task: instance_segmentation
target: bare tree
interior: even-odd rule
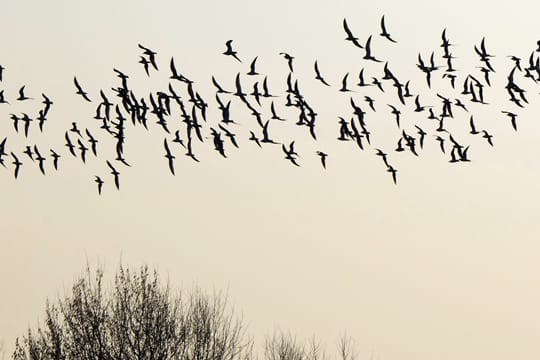
[[[36,331],[28,330],[28,334],[17,340],[13,356],[14,360],[182,360],[247,360],[251,358],[252,340],[247,338],[241,318],[235,315],[233,309],[228,306],[226,297],[219,293],[210,296],[198,289],[186,296],[172,293],[168,285],[162,286],[156,271],[152,272],[145,266],[134,272],[121,266],[116,274],[112,289],[107,291],[103,285],[103,271],[99,269],[93,273],[87,266],[86,273],[75,282],[69,294],[55,304],[47,302],[45,324]]]
[[[246,346],[250,349],[250,345],[245,342],[246,335],[241,318],[234,318],[233,314],[227,308],[226,297],[219,293],[215,293],[210,298],[199,290],[195,290],[191,296],[187,313],[189,317],[187,323],[191,325],[190,332],[190,345],[187,349],[187,358],[195,360],[232,360],[237,358],[246,356]]]
[[[126,269],[121,268],[116,275],[111,303],[111,315],[108,320],[108,326],[111,331],[112,359],[173,359],[180,357],[182,345],[187,341],[187,324],[183,313],[181,296],[173,297],[168,286],[163,287],[159,284],[157,273],[150,274],[147,267],[143,267],[135,274]]]
[[[354,340],[345,333],[340,337],[340,338],[338,342],[338,349],[341,360],[355,360],[356,358],[356,352],[354,344]]]
[[[265,360],[304,360],[307,358],[304,346],[300,343],[289,333],[285,333],[280,330],[274,332],[273,337],[266,337],[264,353]]]
[[[313,336],[310,341],[307,348],[306,355],[306,359],[309,360],[327,360],[326,352],[324,350],[322,346],[320,341],[319,341]]]
[[[320,341],[313,337],[306,343],[300,342],[289,333],[285,333],[277,329],[271,337],[267,337],[265,342],[264,355],[264,360],[327,360],[328,358],[325,350]],[[353,340],[345,334],[338,340],[338,355],[336,358],[340,360],[355,360],[355,352]]]
[[[110,288],[104,287],[104,272],[100,269],[93,271],[87,266],[85,272],[76,280],[68,293],[54,302],[46,302],[44,322],[35,330],[29,329],[26,335],[16,340],[15,349],[12,358],[16,360],[253,360],[253,342],[246,333],[242,317],[236,316],[224,293],[216,292],[210,295],[197,288],[187,293],[173,293],[168,283],[162,284],[156,271],[151,271],[145,266],[133,271],[120,265]],[[320,342],[313,338],[307,343],[299,341],[288,332],[278,330],[265,339],[262,359],[267,360],[326,360],[327,356]],[[338,360],[356,360],[353,339],[344,334],[338,341]],[[0,360],[2,357],[2,347],[0,342]]]

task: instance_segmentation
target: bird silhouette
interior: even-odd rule
[[[350,73],[346,73],[343,78],[342,81],[342,86],[339,91],[343,92],[347,92],[351,91],[347,86],[347,78],[349,74]]]
[[[370,60],[376,62],[382,62],[382,61],[377,59],[372,55],[371,50],[371,45],[372,35],[370,35],[367,40],[364,48],[365,50],[365,54],[363,58],[363,59],[368,60]]]
[[[84,91],[78,81],[76,77],[74,77],[74,83],[77,90],[76,94],[81,95],[86,101],[91,102],[90,98],[88,97],[87,92]]]
[[[38,125],[40,132],[43,132],[44,124],[46,122],[47,118],[45,114],[43,109],[40,109],[38,112],[39,114],[36,120],[38,120]]]
[[[443,153],[445,153],[445,139],[440,136],[436,135],[435,137],[436,139],[439,143],[440,148]]]
[[[111,173],[114,177],[114,182],[117,189],[118,190],[120,189],[120,185],[119,178],[120,173],[115,169],[109,161],[110,160],[106,160],[106,162],[107,166],[111,169]]]
[[[233,133],[225,127],[220,124],[218,126],[225,134],[230,140],[233,145],[237,148],[239,148],[238,144],[236,140],[236,134]]]
[[[140,44],[138,44],[138,47],[144,51],[143,53],[147,56],[148,56],[148,60],[155,70],[158,70],[158,67],[156,61],[155,55],[157,55],[158,54],[154,51]]]
[[[253,141],[260,147],[262,147],[260,143],[260,141],[257,137],[253,131],[250,131],[250,136],[249,140],[252,141]]]
[[[357,85],[361,87],[369,86],[373,85],[365,82],[364,75],[364,68],[362,68],[359,73],[359,83]]]
[[[470,118],[470,123],[469,121],[470,127],[471,129],[469,133],[473,135],[479,134],[479,130],[478,132],[477,130],[474,123],[473,115],[471,115]]]
[[[259,141],[263,143],[277,144],[278,143],[271,139],[270,138],[268,132],[268,126],[270,122],[270,120],[269,120],[264,123],[262,131],[263,133],[263,138]]]
[[[389,165],[388,161],[387,154],[380,149],[375,149],[376,151],[376,155],[382,158],[383,161],[387,168],[391,166]]]
[[[20,162],[16,155],[12,152],[10,153],[14,161],[13,160],[12,164],[15,165],[14,174],[15,179],[17,179],[19,174],[20,168],[23,164],[24,163]]]
[[[0,103],[9,104],[9,103],[5,98],[4,94],[4,90],[1,90],[0,93]]]
[[[58,170],[58,160],[60,157],[60,155],[56,153],[53,149],[50,149],[51,156],[53,159],[53,166],[55,170]]]
[[[5,146],[7,139],[7,137],[5,137],[0,144],[0,166],[1,164],[4,168],[5,166],[4,160],[3,157],[4,156],[8,154],[5,151]]]
[[[317,61],[315,61],[314,65],[314,69],[316,74],[315,80],[316,79],[323,83],[324,85],[329,86],[330,86],[321,75],[320,71],[318,67]]]
[[[250,69],[247,75],[256,76],[254,75],[259,75],[255,68],[258,57],[256,56],[252,61],[250,65]]]
[[[170,68],[171,74],[170,79],[177,80],[188,84],[192,84],[194,82],[190,80],[183,75],[179,73],[178,72],[175,65],[173,56],[172,58],[171,56],[170,64]],[[215,81],[216,80],[212,77],[214,80]]]
[[[77,124],[76,122],[72,122],[72,127],[68,130],[76,134],[80,137],[82,137],[82,135],[79,129],[78,128]]]
[[[292,73],[294,71],[293,67],[293,63],[294,57],[289,54],[285,52],[280,52],[280,56],[281,54],[287,61],[288,66],[289,70]]]
[[[267,80],[267,76],[265,76],[265,77],[262,84],[263,92],[262,96],[265,97],[274,97],[274,95],[273,95],[269,92]]]
[[[81,159],[83,162],[84,164],[86,161],[86,154],[88,150],[88,149],[83,143],[80,138],[76,140],[79,146],[78,148],[80,151]]]
[[[150,76],[149,72],[149,68],[150,62],[149,60],[142,56],[140,56],[140,58],[139,63],[143,65],[145,72],[148,75],[146,76]]]
[[[494,146],[492,138],[493,136],[486,131],[487,130],[482,130],[483,135],[482,137],[486,139],[489,144],[489,145]]]
[[[25,85],[19,89],[19,95],[17,99],[18,101],[22,101],[31,99],[32,98],[27,97],[24,92],[25,89]]]
[[[165,137],[164,141],[165,157],[168,161],[168,163],[169,169],[173,176],[174,175],[175,175],[174,165],[174,161],[175,157],[171,152],[167,142],[167,140]]]
[[[375,77],[373,77],[372,80],[372,84],[378,87],[381,92],[384,92],[384,87],[383,89],[382,82],[380,80]]]
[[[22,152],[25,154],[33,161],[35,161],[33,157],[33,152],[31,146],[26,146],[25,150]]]
[[[294,149],[294,145],[295,141],[293,141],[289,144],[288,149],[283,143],[282,145],[282,149],[286,156],[285,155],[285,159],[289,160],[294,165],[299,167],[300,166],[296,161],[296,157],[294,156],[298,156]]]
[[[372,98],[366,95],[365,97],[364,95],[364,100],[368,103],[370,108],[374,111],[376,111],[374,105],[375,100]]]
[[[397,170],[391,166],[388,166],[387,168],[387,172],[390,172],[393,180],[394,184],[397,184]]]
[[[28,137],[29,130],[30,126],[30,124],[33,120],[25,113],[21,114],[23,115],[21,119],[20,120],[24,122],[24,133],[25,137]]]
[[[481,39],[480,50],[475,44],[474,48],[475,52],[479,55],[481,61],[485,63],[487,67],[490,71],[495,72],[495,71],[492,66],[489,59],[494,56],[487,52],[485,44],[485,37]]]
[[[97,141],[87,128],[86,130],[85,128],[86,135],[87,135],[89,139],[87,140],[90,142],[91,146],[92,154],[93,152],[94,156],[97,156],[97,147],[98,139]]]
[[[350,41],[356,46],[363,49],[364,47],[358,42],[358,38],[353,35],[349,27],[345,18],[343,20],[343,27],[347,35],[347,36],[345,39],[345,40]]]
[[[381,36],[385,38],[394,43],[396,43],[396,41],[392,39],[386,28],[384,15],[383,15],[380,22],[381,30],[380,36]]]
[[[271,119],[280,120],[280,121],[284,121],[286,120],[278,115],[277,114],[275,108],[274,101],[272,101],[270,107],[271,112],[272,116]]]
[[[38,149],[37,145],[34,145],[34,152],[36,155],[36,156],[35,160],[38,161],[39,168],[42,174],[45,175],[44,161],[46,160],[40,153]]]
[[[388,104],[388,105],[392,110],[391,112],[395,117],[397,127],[400,128],[400,116],[401,112],[395,106]]]
[[[104,182],[100,177],[96,175],[94,180],[97,184],[98,195],[100,195],[102,194],[102,190]]]
[[[77,157],[76,153],[75,152],[75,147],[71,141],[71,139],[70,139],[67,131],[66,130],[65,137],[66,142],[65,146],[68,147],[69,150],[71,154],[75,157]]]
[[[171,141],[180,144],[181,146],[185,148],[184,142],[182,138],[181,140],[180,134],[180,130],[176,130],[175,133],[175,138]]]
[[[237,57],[237,52],[232,49],[232,41],[234,40],[230,40],[226,41],[226,51],[222,53],[225,55],[234,57],[235,59],[241,63],[242,62],[238,56]]]
[[[321,151],[317,151],[316,154],[320,157],[321,163],[324,169],[326,169],[326,160],[328,156],[327,154]]]
[[[517,114],[513,113],[514,112],[505,111],[501,111],[502,113],[507,115],[510,118],[512,127],[516,132],[517,130],[517,123],[516,118],[517,120]]]

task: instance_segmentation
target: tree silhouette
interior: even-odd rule
[[[321,343],[314,337],[307,343],[300,342],[294,337],[290,333],[286,333],[280,330],[276,330],[272,336],[267,336],[264,345],[264,360],[328,360],[327,355]],[[344,333],[339,339],[338,344],[338,353],[335,358],[341,360],[356,360],[355,348],[353,340]]]
[[[85,275],[76,280],[70,293],[56,303],[47,302],[44,324],[35,331],[29,329],[27,335],[16,340],[13,359],[18,360],[144,360],[162,360],[175,359],[198,360],[243,360],[251,357],[252,341],[246,335],[242,319],[234,314],[222,293],[208,295],[200,290],[195,290],[188,294],[173,294],[168,285],[162,285],[156,271],[150,272],[146,265],[135,272],[121,266],[115,275],[112,289],[108,290],[103,286],[103,270],[99,269],[93,273],[87,265]]]

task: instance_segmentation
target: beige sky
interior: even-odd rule
[[[538,88],[526,81],[530,106],[520,112],[519,131],[515,133],[499,110],[513,109],[504,91],[505,77],[512,64],[507,55],[516,54],[525,60],[536,45],[536,6],[531,0],[508,3],[457,1],[451,3],[385,1],[378,4],[353,1],[194,2],[180,1],[95,1],[91,3],[53,0],[17,2],[2,5],[0,64],[6,67],[2,84],[11,105],[0,106],[0,140],[7,135],[10,150],[20,153],[27,144],[57,148],[64,154],[58,171],[42,176],[24,157],[20,179],[13,179],[10,156],[7,169],[0,169],[2,239],[0,243],[0,338],[9,346],[42,316],[46,298],[63,292],[88,259],[113,272],[120,260],[135,267],[143,262],[156,267],[177,287],[227,288],[232,302],[243,314],[258,341],[278,326],[305,338],[316,335],[333,351],[336,338],[346,330],[356,341],[359,359],[370,358],[410,360],[445,359],[539,359],[538,341],[540,333],[539,206],[540,164],[538,160]],[[246,139],[256,122],[234,102],[239,118],[240,148],[223,161],[208,142],[197,147],[202,161],[198,165],[178,152],[176,177],[170,175],[162,152],[163,132],[154,124],[149,133],[130,128],[125,153],[134,166],[122,169],[121,192],[113,190],[104,158],[89,160],[86,166],[65,151],[63,135],[73,121],[97,131],[94,107],[74,94],[74,74],[93,98],[118,83],[112,70],[118,67],[130,75],[130,83],[140,95],[167,87],[170,56],[212,106],[209,116],[218,117],[210,75],[232,89],[236,72],[245,72],[250,61],[258,55],[258,71],[268,74],[271,90],[284,91],[287,68],[280,51],[295,55],[295,72],[303,92],[319,114],[319,141],[315,144],[306,132],[290,124],[276,125],[275,134],[286,143],[295,139],[302,166],[297,169],[284,159],[280,147],[260,149]],[[375,54],[388,60],[399,78],[410,79],[416,91],[435,102],[416,66],[418,51],[426,58],[434,50],[440,55],[440,33],[445,26],[454,48],[459,73],[479,73],[473,48],[484,36],[497,70],[493,88],[487,91],[490,105],[473,107],[478,124],[494,133],[495,148],[467,134],[468,115],[461,113],[451,125],[470,145],[471,164],[449,164],[431,136],[420,158],[393,152],[398,133],[384,103],[397,100],[389,94],[380,95],[377,113],[368,113],[374,144],[387,150],[399,173],[396,187],[372,148],[364,152],[336,140],[338,116],[350,117],[349,95],[336,91],[345,72],[355,79],[362,65],[372,74],[380,74],[380,66],[362,61],[357,50],[345,41],[341,23],[344,17],[362,40],[372,33]],[[35,112],[42,104],[13,101],[22,84],[31,98],[46,93],[55,101],[45,133],[32,132],[28,139],[13,132],[9,112]],[[147,80],[140,64],[138,42],[156,50],[160,71]],[[398,44],[393,45],[377,36],[382,14]],[[314,59],[334,88],[325,89],[312,78]],[[222,55],[229,38],[243,61],[242,65]],[[106,181],[103,197],[97,196],[93,175],[101,175]],[[323,171],[314,152],[320,149],[329,154],[327,171]],[[403,117],[408,129],[424,119],[409,111]],[[439,74],[433,88],[451,92]],[[362,103],[363,92],[351,94]]]

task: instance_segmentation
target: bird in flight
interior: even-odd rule
[[[282,149],[285,154],[286,154],[285,159],[290,160],[292,164],[293,164],[296,166],[300,166],[296,161],[295,155],[296,156],[298,156],[294,149],[294,145],[295,141],[293,141],[289,144],[288,149],[283,143],[282,145]]]
[[[260,141],[257,137],[253,131],[250,131],[250,136],[249,140],[252,141],[253,141],[260,147],[262,147],[260,143]]]
[[[259,75],[255,68],[258,57],[256,56],[252,61],[250,65],[250,71],[246,74],[252,76]]]
[[[0,165],[1,165],[5,167],[4,161],[5,160],[1,157],[8,154],[6,153],[5,152],[5,146],[7,139],[7,137],[6,136],[0,144]]]
[[[25,126],[24,127],[24,131],[25,137],[28,137],[28,134],[31,121],[34,121],[25,113],[23,113],[23,117],[20,120],[24,122]]]
[[[486,131],[487,130],[482,130],[483,134],[483,136],[482,137],[486,139],[489,144],[489,145],[494,146],[492,138],[493,136]]]
[[[344,17],[343,22],[343,27],[347,35],[347,36],[345,39],[345,40],[350,41],[356,46],[360,48],[364,48],[363,47],[358,41],[358,38],[354,36],[347,23],[346,19]]]
[[[517,120],[517,114],[507,111],[501,111],[502,113],[507,115],[510,118],[512,127],[516,132],[517,130],[517,123],[516,118]]]
[[[343,92],[347,92],[351,91],[347,86],[347,80],[349,73],[346,73],[343,78],[342,81],[342,86],[339,91]]]
[[[370,35],[367,40],[365,46],[365,54],[363,58],[363,59],[368,60],[370,60],[376,62],[382,62],[382,61],[377,59],[372,55],[371,50],[371,45],[372,35]]]
[[[395,168],[390,165],[388,165],[387,168],[387,172],[389,172],[391,173],[394,184],[397,184],[397,174],[396,176],[397,170]]]
[[[76,140],[79,146],[78,148],[79,148],[81,154],[81,158],[84,164],[86,161],[86,153],[88,150],[88,149],[82,142],[80,138]]]
[[[0,91],[0,103],[9,104],[9,103],[5,98],[4,94],[4,90]]]
[[[18,101],[22,101],[31,99],[32,98],[27,97],[24,92],[25,89],[25,85],[19,89],[19,95],[17,99]]]
[[[317,155],[320,157],[321,163],[324,169],[326,169],[326,159],[328,155],[325,153],[321,151],[317,151]]]
[[[56,153],[53,149],[50,149],[51,156],[53,159],[53,166],[55,170],[58,170],[58,160],[60,157],[60,155]]]
[[[97,187],[98,193],[100,196],[102,192],[102,189],[104,182],[99,176],[95,176],[95,180],[93,180],[97,183]]]
[[[77,90],[76,94],[81,95],[86,101],[91,102],[90,98],[88,97],[87,92],[84,91],[78,81],[76,77],[74,77],[74,83]]]
[[[234,40],[230,40],[226,41],[226,51],[222,53],[225,55],[234,57],[235,59],[241,63],[242,62],[238,56],[237,57],[237,52],[233,50],[232,45],[232,41]]]
[[[90,142],[91,146],[92,154],[93,152],[94,156],[97,156],[97,147],[98,139],[97,141],[87,128],[86,130],[85,130],[85,131],[89,139],[88,141]]]
[[[280,52],[280,56],[281,55],[287,60],[289,71],[292,73],[294,71],[293,67],[293,63],[294,57],[289,54],[285,52]]]
[[[470,119],[469,124],[471,129],[469,133],[473,135],[479,134],[479,130],[478,132],[474,123],[474,119],[472,114],[470,117]]]
[[[11,155],[13,159],[14,160],[12,164],[15,165],[14,174],[15,179],[17,179],[20,170],[20,166],[24,164],[23,163],[19,161],[19,160],[16,155],[12,152],[11,151]]]
[[[474,48],[475,52],[479,55],[481,61],[485,63],[487,67],[490,71],[495,72],[490,62],[490,58],[494,56],[490,54],[489,54],[486,49],[485,42],[485,37],[481,39],[480,50],[475,44]]]
[[[114,182],[117,189],[119,190],[120,185],[119,181],[119,177],[120,173],[116,170],[108,160],[106,160],[106,163],[111,170],[111,173],[114,177]]]
[[[166,137],[164,140],[165,156],[165,157],[168,161],[168,164],[170,171],[173,174],[171,175],[175,175],[174,166],[174,162],[175,156],[173,155],[172,154],[169,148]]]
[[[38,161],[39,167],[40,170],[43,175],[45,175],[44,162],[46,160],[40,153],[38,149],[37,145],[34,145],[34,152],[36,155],[36,156],[35,160]]]
[[[154,67],[155,70],[158,70],[158,67],[156,61],[155,56],[157,53],[156,52],[149,49],[150,48],[145,47],[140,44],[138,44],[138,47],[144,51],[144,54],[148,56],[148,60],[150,64]],[[148,65],[144,66],[147,67],[147,66]]]
[[[217,93],[222,93],[229,94],[232,92],[224,90],[221,86],[217,81],[213,75],[212,77],[212,82],[213,84],[217,89],[218,90]]]
[[[179,73],[178,72],[175,65],[173,56],[172,58],[171,56],[170,66],[171,74],[170,79],[178,80],[179,81],[189,84],[194,83],[183,75]]]
[[[317,61],[315,61],[314,66],[315,71],[316,75],[315,79],[316,79],[322,82],[324,85],[329,86],[330,86],[321,75],[320,70],[319,70]]]
[[[66,142],[65,146],[68,147],[69,150],[71,154],[75,157],[77,156],[74,149],[75,149],[75,147],[71,141],[71,138],[70,140],[67,130],[65,133],[65,138]]]
[[[388,32],[386,28],[384,15],[383,15],[380,22],[381,30],[380,36],[384,37],[385,38],[394,43],[396,43],[396,41],[395,40],[391,38],[391,36]]]

